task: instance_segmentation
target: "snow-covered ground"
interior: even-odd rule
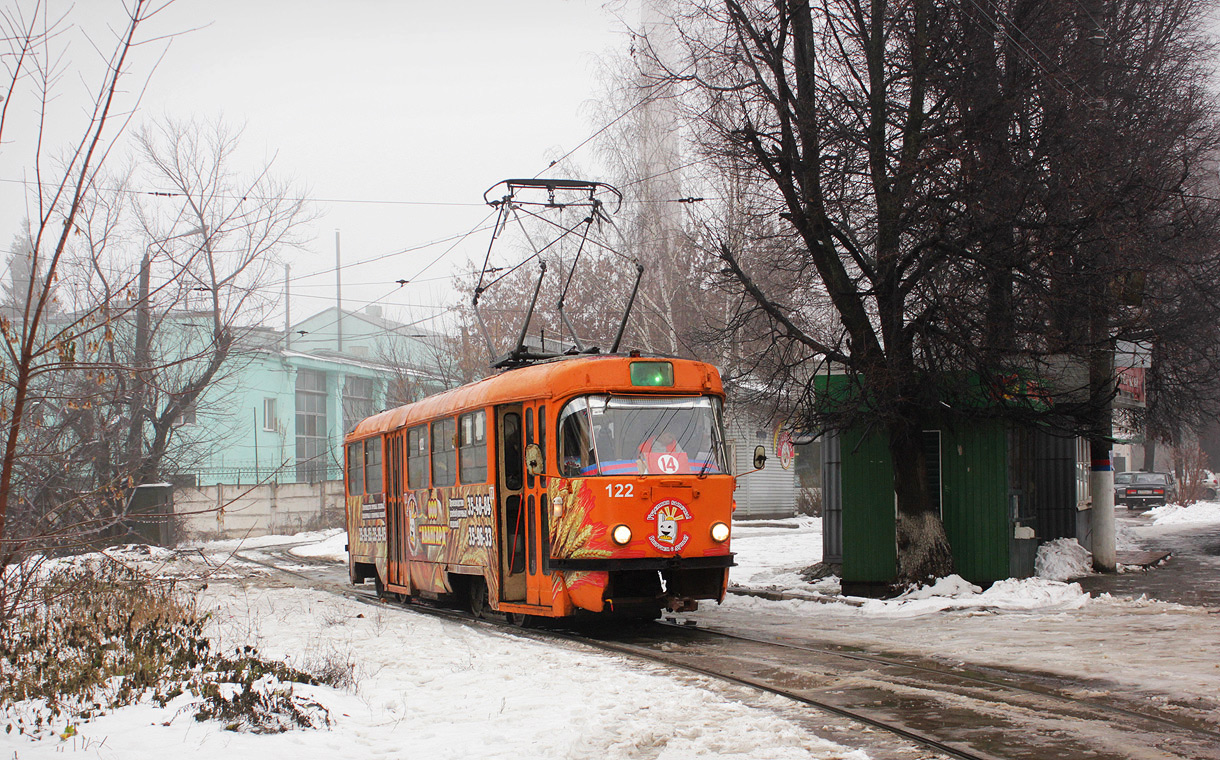
[[[0,757],[23,760],[72,754],[105,758],[162,758],[175,755],[205,758],[322,757],[519,758],[846,758],[864,760],[868,752],[819,740],[794,721],[784,700],[573,646],[544,644],[490,627],[461,625],[395,609],[381,609],[317,591],[280,586],[262,570],[230,555],[237,542],[216,542],[177,552],[115,554],[151,571],[180,578],[212,615],[212,635],[225,646],[252,644],[299,667],[351,666],[355,688],[295,687],[328,708],[331,727],[263,736],[226,731],[217,723],[197,723],[184,709],[188,695],[162,709],[146,703],[122,709],[78,727],[76,735],[64,740],[0,736]],[[891,601],[842,599],[835,579],[806,581],[799,572],[821,556],[820,523],[807,517],[735,527],[733,582],[749,589],[779,591],[798,597],[777,601],[737,594],[692,616],[704,625],[837,641],[884,651],[907,651],[951,661],[989,663],[1105,679],[1132,691],[1148,690],[1181,696],[1186,703],[1220,694],[1220,614],[1156,601],[1089,597],[1077,584],[1044,578],[999,583],[984,591],[953,577]],[[332,532],[243,542],[243,548],[292,544],[292,554],[310,560],[343,560],[344,535]],[[1220,523],[1220,503],[1158,509],[1157,521]],[[1048,575],[1084,572],[1079,547],[1063,544],[1042,559]]]
[[[781,634],[885,651],[909,652],[948,662],[963,662],[1063,674],[1110,684],[1117,690],[1153,696],[1159,702],[1174,694],[1177,703],[1220,715],[1220,615],[1217,611],[1142,598],[1132,599],[1088,595],[1077,583],[1040,578],[1003,581],[984,591],[955,578],[943,579],[934,586],[890,600],[857,600],[825,596],[838,588],[835,580],[804,582],[798,572],[822,551],[817,524],[805,518],[736,530],[734,545],[740,567],[734,569],[734,582],[748,588],[782,592],[794,598],[778,601],[746,596],[730,596],[723,605],[699,614],[702,624],[731,630]],[[1220,502],[1202,502],[1186,507],[1172,505],[1150,511],[1151,523],[1120,520],[1119,548],[1134,549],[1147,542],[1162,543],[1176,531],[1196,532],[1220,527]],[[1058,543],[1039,559],[1045,575],[1068,578],[1088,574],[1087,553],[1072,541]],[[1215,584],[1220,571],[1199,581]],[[1129,572],[1150,572],[1122,567]]]

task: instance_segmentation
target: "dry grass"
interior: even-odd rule
[[[153,582],[119,563],[105,560],[42,574],[37,585],[27,586],[22,605],[14,605],[0,623],[0,724],[6,732],[40,736],[74,732],[74,725],[123,706],[147,699],[163,706],[188,694],[185,704],[197,720],[219,720],[230,730],[277,732],[299,727],[322,727],[330,723],[323,706],[294,694],[293,683],[353,686],[352,665],[328,657],[316,675],[262,657],[254,647],[243,647],[230,654],[216,651],[204,631],[209,616],[199,612],[191,596],[180,592],[172,582]]]

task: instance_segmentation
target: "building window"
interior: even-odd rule
[[[359,422],[376,412],[376,381],[372,378],[349,375],[345,377],[343,396],[343,416],[345,432],[351,432]]]
[[[327,432],[327,413],[326,374],[321,372],[308,370],[298,370],[296,381],[296,449],[298,481],[317,482],[326,479],[329,460],[329,450]]]
[[[454,419],[450,418],[433,422],[431,428],[432,432],[431,441],[432,483],[434,487],[453,486],[454,482],[456,460],[455,441],[455,424]]]
[[[278,430],[278,424],[276,398],[264,398],[263,403],[263,430],[273,432]]]
[[[484,410],[464,415],[459,418],[459,430],[460,434],[459,451],[460,482],[464,484],[481,483],[487,481],[487,462],[486,419]]]
[[[408,430],[408,488],[414,490],[429,487],[428,470],[429,453],[428,448],[428,433],[426,424]]]

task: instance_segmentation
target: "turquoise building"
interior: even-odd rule
[[[341,479],[343,436],[362,418],[442,388],[436,372],[425,368],[439,335],[384,319],[378,311],[354,312],[331,308],[292,325],[287,332],[260,330],[249,333],[223,373],[205,393],[178,432],[170,480],[181,486],[236,485],[262,483],[318,482]]]

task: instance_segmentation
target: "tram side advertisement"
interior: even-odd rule
[[[438,593],[450,592],[445,575],[452,566],[479,567],[487,581],[489,594],[498,594],[497,565],[495,561],[494,488],[487,485],[409,491],[405,496],[405,508],[406,560],[412,587]]]

